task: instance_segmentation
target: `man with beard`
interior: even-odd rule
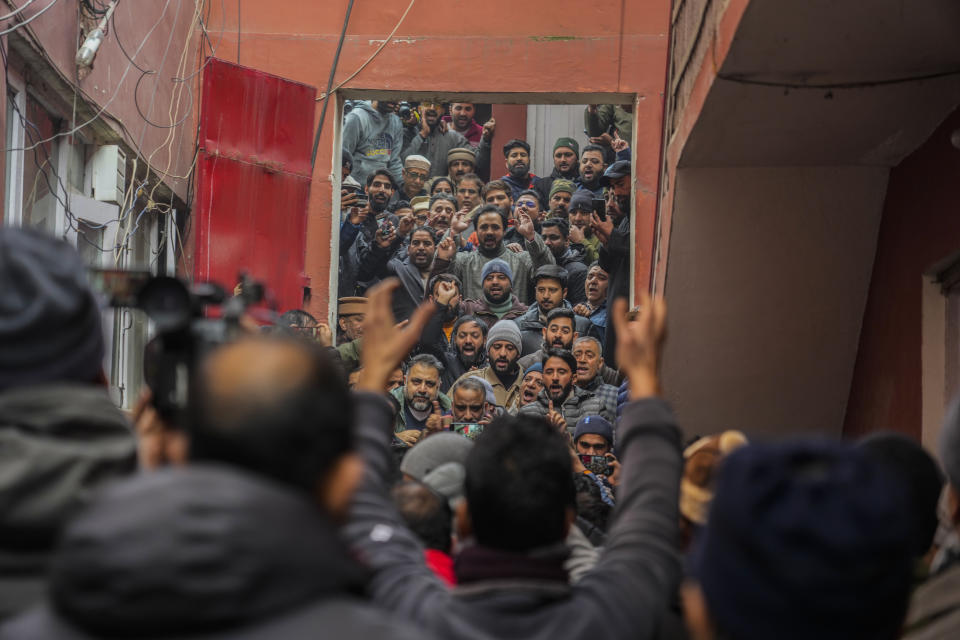
[[[507,172],[501,179],[511,187],[511,196],[515,201],[521,192],[528,189],[535,189],[538,178],[530,172],[530,146],[526,141],[518,139],[512,139],[504,145],[503,150]]]
[[[614,421],[616,416],[618,388],[612,384],[608,384],[604,379],[602,373],[605,367],[602,355],[602,344],[596,338],[588,336],[578,337],[574,342],[572,353],[577,363],[576,376],[576,386],[592,393],[599,399],[603,407],[602,415],[609,420]]]
[[[572,245],[569,239],[569,225],[566,220],[554,218],[545,220],[541,225],[541,235],[553,255],[557,265],[567,271],[567,293],[565,297],[573,306],[585,302],[585,283],[587,272],[585,251],[582,245]]]
[[[449,107],[449,115],[444,115],[442,120],[453,125],[453,129],[465,137],[472,148],[476,149],[482,140],[483,128],[474,118],[475,114],[475,106],[471,103],[451,103]]]
[[[395,112],[398,103],[389,101],[374,101],[372,102],[359,102],[345,118],[342,133],[342,149],[350,154],[353,162],[351,174],[359,183],[364,184],[369,176],[377,169],[386,169],[395,184],[402,182],[402,163],[401,156],[403,141],[403,125]]]
[[[367,281],[395,276],[400,280],[401,285],[393,293],[393,312],[398,321],[407,320],[426,295],[425,285],[428,278],[436,246],[436,231],[428,226],[419,226],[412,231],[405,259],[401,260],[395,255],[401,239],[387,235],[378,235],[376,241],[370,245],[370,250],[362,253],[360,268],[360,279]]]
[[[598,260],[601,243],[599,238],[594,233],[591,225],[593,210],[593,194],[585,189],[574,193],[569,202],[569,235],[571,242],[582,245],[585,251],[585,260],[589,265]]]
[[[572,310],[565,308],[555,308],[549,312],[543,322],[543,329],[537,334],[539,347],[520,358],[519,363],[521,368],[526,368],[537,362],[541,362],[544,353],[552,348],[570,350],[575,339],[580,336],[576,328],[576,320]],[[527,348],[531,348],[531,335],[528,331],[523,337]]]
[[[553,149],[554,169],[550,176],[538,178],[536,182],[536,189],[541,195],[541,202],[548,203],[554,182],[559,179],[575,182],[579,177],[579,144],[571,137],[562,137],[557,139]]]
[[[487,381],[493,389],[497,405],[513,413],[519,404],[521,377],[517,362],[520,351],[521,337],[515,323],[510,320],[500,320],[488,332],[486,343],[488,366],[481,369],[467,372],[460,379],[468,377],[477,377]]]
[[[543,388],[542,363],[538,362],[530,366],[525,371],[521,383],[521,391],[520,406],[533,402]]]
[[[393,390],[391,394],[400,406],[396,416],[394,431],[397,438],[407,446],[412,446],[421,439],[426,432],[436,432],[443,429],[442,412],[450,410],[450,399],[440,391],[440,381],[442,365],[434,356],[427,354],[420,354],[410,359],[405,378],[404,386]]]
[[[603,185],[601,179],[607,166],[606,155],[604,148],[598,145],[592,144],[585,146],[580,158],[580,179],[578,183],[580,190],[590,192],[593,197],[603,197]]]
[[[413,136],[403,152],[404,158],[414,153],[425,157],[431,162],[430,177],[443,176],[448,175],[448,166],[447,157],[450,150],[457,147],[468,147],[469,143],[463,135],[453,129],[440,118],[442,105],[429,101],[421,103],[419,109],[421,117],[417,134]]]
[[[439,193],[431,198],[428,219],[428,225],[435,229],[439,234],[443,234],[450,228],[451,220],[457,209],[457,201],[454,196],[443,193]]]
[[[591,325],[588,334],[598,338],[602,345],[605,339],[607,320],[607,295],[609,280],[609,275],[595,262],[588,268],[585,286],[586,301],[574,307],[574,311],[577,315],[589,318]]]
[[[576,425],[580,418],[588,416],[601,415],[603,408],[599,400],[593,394],[574,385],[577,365],[576,361],[570,352],[562,349],[550,349],[544,353],[542,362],[544,387],[534,402],[522,406],[517,415],[530,415],[545,418],[558,429],[565,429],[572,436]]]
[[[477,213],[474,220],[477,231],[478,251],[458,252],[453,238],[447,237],[440,242],[432,273],[449,272],[458,277],[464,284],[464,298],[479,299],[482,294],[482,271],[485,264],[491,260],[498,258],[508,264],[512,273],[513,289],[521,303],[528,299],[528,288],[533,272],[541,266],[554,263],[554,258],[540,236],[536,233],[533,221],[529,216],[520,214],[516,230],[524,240],[524,251],[512,252],[505,247],[503,240],[507,225],[508,216],[497,206],[485,205]],[[450,232],[455,235],[466,230],[468,223],[458,214],[452,222]]]
[[[362,252],[367,251],[377,232],[382,218],[386,216],[395,230],[398,223],[397,217],[386,213],[386,208],[396,190],[390,172],[385,169],[376,169],[367,176],[364,191],[367,195],[368,203],[365,207],[350,207],[341,228],[340,237],[341,252],[340,257],[339,292],[351,295],[363,293],[370,284],[360,279],[359,272]]]
[[[436,356],[444,365],[441,381],[441,388],[448,391],[457,379],[463,376],[466,372],[482,368],[486,363],[485,341],[487,337],[488,327],[479,317],[464,313],[455,319],[449,341],[443,334],[441,318],[449,312],[449,304],[450,289],[443,283],[437,283],[437,292],[433,297],[438,309],[425,327],[417,347],[417,351],[430,353]],[[442,275],[434,278],[452,278],[452,276]]]
[[[457,147],[450,150],[447,155],[448,169],[448,177],[457,185],[461,178],[468,174],[475,174],[476,170],[476,153],[473,149]]]
[[[485,264],[481,273],[482,297],[478,299],[468,299],[463,303],[463,312],[481,318],[489,328],[502,319],[512,320],[521,317],[527,309],[517,298],[513,293],[513,273],[508,264],[500,259],[493,259]]]
[[[555,265],[548,265],[537,270],[534,280],[535,302],[517,322],[523,338],[523,353],[525,357],[540,348],[543,331],[548,325],[548,319],[554,310],[563,309],[570,312],[562,315],[570,317],[570,323],[574,331],[586,333],[589,328],[589,322],[582,318],[577,319],[572,310],[572,305],[565,299],[567,292],[567,274],[565,270]],[[521,362],[521,366],[528,366],[534,361],[539,361],[539,356],[529,361],[525,360]],[[570,349],[572,338],[563,345],[563,348]]]
[[[576,185],[571,181],[563,179],[558,179],[553,182],[550,190],[548,199],[549,213],[548,217],[553,218],[568,219],[569,208],[572,196],[577,189]]]
[[[599,264],[610,276],[608,294],[610,300],[629,296],[630,260],[630,248],[631,244],[630,227],[631,190],[631,163],[627,161],[618,161],[609,167],[604,174],[603,179],[608,190],[606,207],[607,217],[602,222],[595,213],[592,217],[592,229],[602,243],[599,258]],[[612,326],[608,326],[605,334],[604,351],[604,358],[610,366],[616,368],[615,353],[616,337]]]

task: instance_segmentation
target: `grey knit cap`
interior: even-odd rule
[[[486,348],[488,351],[494,342],[504,340],[510,342],[514,345],[518,352],[522,349],[522,337],[519,328],[513,320],[503,319],[493,325],[489,330],[486,343]]]
[[[405,455],[400,466],[400,471],[419,481],[423,481],[426,475],[435,469],[449,462],[465,463],[467,456],[473,445],[473,441],[453,432],[440,432],[426,438],[412,447]]]

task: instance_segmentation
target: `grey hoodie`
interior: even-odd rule
[[[403,126],[397,114],[382,115],[368,102],[361,102],[345,118],[343,130],[342,148],[352,154],[354,164],[351,175],[362,185],[366,184],[367,177],[378,169],[384,168],[389,171],[396,185],[402,184],[402,176]]]
[[[11,388],[0,394],[0,620],[34,603],[42,595],[48,555],[65,522],[92,497],[94,488],[102,481],[133,471],[135,464],[135,445],[132,432],[123,414],[113,406],[105,389],[94,385],[63,384]]]

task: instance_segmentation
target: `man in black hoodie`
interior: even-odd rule
[[[42,597],[49,558],[56,539],[68,519],[86,503],[99,483],[133,471],[136,459],[134,437],[125,416],[111,403],[102,366],[104,347],[100,310],[86,281],[85,268],[77,251],[66,243],[36,231],[0,227],[0,468],[0,621],[34,604]]]
[[[362,602],[365,575],[340,542],[335,524],[344,516],[363,471],[362,461],[353,450],[353,402],[339,369],[320,347],[289,336],[264,334],[245,338],[212,352],[195,375],[189,415],[190,464],[145,474],[107,489],[66,530],[50,572],[50,603],[13,621],[0,630],[0,638],[61,640],[95,637],[300,639],[315,636],[374,638],[419,638],[423,634],[402,626]]]
[[[465,500],[456,508],[457,537],[465,543],[455,562],[458,587],[452,594],[424,563],[422,548],[389,501],[387,474],[390,462],[391,410],[382,393],[391,370],[409,351],[432,308],[420,308],[406,328],[397,330],[389,308],[391,282],[371,290],[363,370],[357,387],[366,394],[358,405],[359,445],[369,469],[356,499],[345,535],[375,573],[369,589],[375,601],[444,638],[556,639],[575,640],[603,637],[656,638],[681,572],[674,541],[677,535],[681,435],[666,404],[658,398],[658,368],[665,326],[665,308],[661,301],[644,300],[639,321],[627,323],[625,301],[618,299],[610,316],[618,326],[620,359],[629,378],[632,402],[625,406],[616,432],[622,470],[616,510],[605,546],[595,567],[571,587],[563,563],[563,539],[576,517],[571,451],[561,435],[540,417],[501,417],[487,426],[466,460]]]

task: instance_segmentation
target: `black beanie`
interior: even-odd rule
[[[93,382],[102,366],[104,344],[99,308],[86,280],[86,269],[77,251],[65,242],[34,230],[0,227],[0,391],[11,387],[62,381]]]

